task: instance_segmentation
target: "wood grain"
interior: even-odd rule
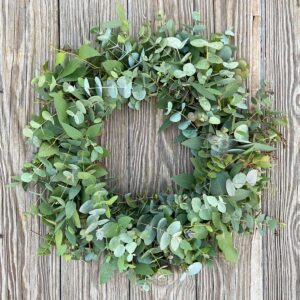
[[[171,182],[170,177],[177,174],[190,171],[191,170],[190,157],[189,151],[179,144],[174,142],[178,132],[175,128],[171,128],[158,135],[158,130],[164,119],[163,112],[156,109],[156,97],[143,104],[140,111],[130,111],[129,116],[130,124],[129,128],[130,162],[130,190],[135,194],[150,195],[155,192],[168,190],[176,190],[176,187]],[[190,21],[193,8],[193,1],[173,1],[171,6],[167,1],[145,1],[131,0],[129,2],[130,20],[135,33],[145,19],[150,19],[155,27],[155,17],[160,12],[164,13],[168,18],[172,18],[179,21],[179,26]],[[149,292],[145,293],[135,286],[131,286],[131,299],[195,299],[195,279],[191,278],[182,283],[179,282],[179,275],[177,274],[167,279],[158,279],[154,281]]]
[[[300,295],[299,281],[300,277],[300,259],[299,255],[300,241],[300,196],[300,184],[299,179],[300,153],[299,149],[300,135],[300,91],[299,87],[300,81],[300,47],[299,43],[300,39],[300,11],[299,2],[291,0],[283,2],[278,0],[274,1],[266,0],[265,13],[265,38],[264,42],[265,52],[264,70],[265,78],[274,92],[275,107],[279,110],[286,112],[289,119],[289,127],[281,129],[286,139],[286,147],[280,147],[277,153],[277,163],[271,174],[272,179],[268,191],[265,196],[264,208],[267,213],[278,218],[286,224],[285,228],[279,231],[277,235],[267,233],[263,240],[264,276],[264,299],[299,299]]]
[[[66,262],[62,261],[62,267],[61,272],[63,280],[62,283],[62,289],[64,292],[64,299],[119,299],[121,300],[129,298],[128,281],[124,275],[116,274],[108,284],[99,286],[98,279],[99,261],[92,264],[81,262]],[[115,8],[117,1],[111,1],[107,0],[103,1],[91,0],[87,1],[81,0],[68,0],[60,2],[60,46],[68,45],[72,48],[77,47],[85,41],[91,39],[89,32],[90,28],[105,21],[116,17]],[[101,139],[101,143],[112,152],[112,156],[107,160],[106,164],[112,176],[120,177],[111,182],[111,188],[117,192],[122,193],[127,192],[128,184],[128,177],[127,173],[128,167],[127,156],[128,142],[127,138],[128,109],[125,108],[120,111],[115,112],[108,120]],[[126,1],[120,2],[126,7]]]
[[[129,183],[130,191],[134,194],[150,195],[155,192],[170,190],[176,189],[170,178],[174,175],[191,170],[190,153],[187,149],[175,142],[178,132],[175,128],[170,128],[158,135],[158,131],[164,119],[163,112],[156,109],[156,99],[149,99],[146,104],[144,102],[139,111],[129,110],[129,124],[128,128],[129,136],[130,179]],[[190,16],[193,8],[193,1],[173,1],[172,5],[165,1],[141,1],[131,0],[129,2],[130,20],[135,34],[136,32],[145,19],[150,19],[155,27],[155,18],[159,12],[164,12],[168,18],[172,18],[179,21],[179,25],[191,20]]]
[[[60,299],[60,278],[59,259],[53,255],[41,258],[36,255],[38,244],[42,241],[39,237],[40,223],[37,219],[30,219],[27,223],[21,215],[27,209],[34,198],[31,194],[23,192],[20,188],[13,190],[8,189],[5,185],[10,182],[10,176],[19,173],[25,160],[31,156],[32,149],[25,145],[21,130],[29,119],[32,112],[38,109],[39,105],[35,103],[35,98],[31,88],[30,82],[36,71],[49,55],[49,44],[57,45],[58,40],[57,1],[42,1],[35,0],[31,1],[1,1],[1,19],[3,26],[1,26],[1,68],[2,80],[1,95],[0,142],[1,214],[1,232],[4,236],[1,240],[1,254],[0,295],[1,299]]]
[[[221,257],[211,271],[206,269],[198,275],[197,285],[197,299],[262,299],[262,295],[260,283],[262,279],[262,271],[260,258],[261,240],[257,235],[253,237],[240,236],[235,238],[235,245],[240,254],[239,260],[237,264],[228,264]],[[206,12],[203,16],[208,16],[214,20],[214,25],[209,27],[218,32],[222,32],[227,29],[233,29],[236,34],[234,42],[238,49],[238,58],[246,58],[250,63],[250,76],[247,84],[250,91],[257,89],[259,82],[259,78],[255,74],[260,74],[260,30],[261,26],[260,19],[260,5],[259,1],[253,0],[249,1],[235,0],[214,0],[213,7],[209,7],[210,1],[203,1],[196,1],[196,9],[201,11],[201,7]],[[207,14],[207,8],[211,9]],[[255,270],[254,275],[251,270]]]
[[[98,286],[99,261],[91,263],[62,261],[54,255],[38,258],[35,254],[45,228],[33,218],[26,222],[22,217],[22,212],[27,209],[34,198],[31,194],[26,194],[19,188],[13,191],[5,187],[11,175],[18,173],[25,160],[30,158],[32,149],[25,144],[20,131],[30,118],[30,114],[38,109],[30,84],[31,79],[50,53],[49,45],[59,48],[65,45],[76,48],[81,42],[92,39],[89,28],[115,16],[115,5],[118,0],[3,0],[0,5],[0,42],[1,46],[0,65],[0,184],[0,235],[0,284],[0,299],[109,299],[113,300],[120,299],[171,299],[188,300],[198,299],[295,300],[300,298],[299,278],[300,266],[299,254],[300,194],[299,176],[300,158],[299,152],[300,130],[299,89],[300,73],[300,6],[298,0],[152,0],[122,0],[132,24],[132,32],[136,35],[138,27],[145,18],[153,21],[160,10],[180,24],[190,23],[192,10],[199,10],[206,27],[206,34],[233,27],[237,35],[234,41],[238,49],[238,56],[250,60],[250,76],[247,83],[250,94],[255,92],[261,79],[266,79],[274,91],[275,106],[289,115],[289,127],[282,130],[288,142],[286,148],[281,147],[277,154],[279,161],[271,173],[272,179],[268,190],[263,197],[263,208],[269,214],[281,219],[287,226],[276,235],[268,233],[262,238],[256,235],[235,238],[235,244],[241,254],[237,265],[228,264],[220,257],[212,269],[205,268],[198,277],[179,283],[177,274],[167,279],[156,279],[148,294],[131,285],[123,275],[115,275],[109,284]],[[177,132],[174,128],[158,135],[157,131],[163,120],[162,112],[156,111],[154,98],[143,104],[139,112],[132,111],[125,106],[108,119],[100,142],[113,153],[105,162],[111,174],[110,188],[118,193],[149,194],[167,189],[174,190],[175,186],[169,181],[172,175],[190,170],[189,152],[174,142]]]

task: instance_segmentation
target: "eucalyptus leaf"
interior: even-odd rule
[[[91,47],[89,43],[85,43],[87,44],[83,44],[79,49],[79,53],[78,55],[80,59],[86,59],[97,56],[100,56],[100,53],[92,47]]]

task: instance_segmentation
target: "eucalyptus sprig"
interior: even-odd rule
[[[23,130],[28,143],[37,147],[32,160],[24,164],[23,173],[13,179],[21,183],[26,190],[31,184],[38,187],[37,200],[29,213],[41,217],[48,230],[38,251],[40,255],[49,254],[54,245],[58,254],[68,260],[72,259],[97,260],[101,253],[105,253],[104,264],[101,268],[100,283],[106,282],[115,270],[126,272],[132,281],[143,286],[147,291],[149,282],[154,275],[170,275],[172,266],[178,266],[182,273],[182,279],[198,273],[204,264],[211,265],[219,250],[229,262],[237,261],[239,255],[233,244],[232,233],[253,232],[256,227],[261,233],[265,225],[274,230],[279,222],[261,212],[259,194],[269,181],[266,172],[272,165],[271,160],[275,145],[283,139],[277,127],[286,123],[286,116],[272,110],[269,94],[263,86],[250,101],[245,86],[245,80],[248,75],[248,63],[244,60],[236,60],[234,55],[236,48],[230,43],[235,34],[229,30],[221,34],[214,34],[208,39],[204,35],[199,13],[193,12],[193,24],[177,30],[172,19],[165,22],[163,17],[159,17],[161,25],[156,31],[152,31],[150,22],[143,23],[137,40],[129,34],[129,25],[122,10],[118,7],[119,20],[107,22],[100,27],[92,29],[98,43],[97,48],[88,43],[73,51],[58,50],[53,68],[45,64],[42,73],[32,81],[36,91],[42,97],[44,105]],[[191,159],[194,169],[192,174],[179,174],[171,177],[179,187],[177,194],[159,193],[147,198],[133,197],[129,194],[121,196],[113,194],[107,187],[107,171],[101,162],[110,153],[97,142],[106,117],[126,103],[133,109],[137,109],[152,96],[157,96],[157,107],[165,111],[165,120],[161,127],[162,131],[171,125],[177,126],[180,132],[177,141],[191,150]]]

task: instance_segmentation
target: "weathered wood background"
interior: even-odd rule
[[[0,299],[115,299],[178,299],[182,300],[199,299],[254,299],[287,300],[300,299],[300,236],[300,187],[299,183],[300,157],[300,62],[300,0],[122,0],[132,25],[133,32],[137,32],[137,26],[146,18],[154,19],[157,12],[162,11],[182,24],[191,20],[191,11],[199,10],[207,27],[207,33],[233,27],[237,34],[235,42],[239,49],[239,56],[247,58],[251,66],[251,75],[248,83],[250,91],[255,91],[261,80],[267,80],[274,91],[275,106],[289,115],[289,126],[284,129],[287,145],[277,152],[278,160],[271,173],[272,179],[268,192],[263,196],[263,207],[266,212],[283,220],[287,226],[276,235],[268,233],[263,237],[241,237],[236,239],[236,245],[242,254],[237,265],[226,264],[220,259],[212,270],[206,269],[197,277],[178,284],[176,275],[164,282],[156,281],[148,294],[129,284],[124,276],[117,275],[106,285],[98,286],[98,263],[89,264],[81,262],[65,262],[53,254],[48,257],[37,257],[36,252],[40,239],[39,234],[45,230],[38,220],[32,219],[26,222],[22,218],[22,212],[29,206],[34,197],[20,189],[12,190],[5,188],[12,174],[18,173],[25,160],[31,156],[31,150],[25,144],[21,134],[21,129],[29,119],[31,112],[38,110],[39,106],[30,87],[30,80],[51,53],[50,45],[59,48],[67,44],[74,47],[91,38],[89,32],[90,27],[115,16],[115,0],[0,0],[0,42],[1,46],[0,75],[0,178],[1,182],[0,211]],[[190,168],[188,151],[172,142],[176,132],[171,130],[161,135],[156,135],[163,115],[155,110],[154,99],[143,106],[140,112],[131,111],[125,107],[110,118],[102,141],[113,153],[113,158],[107,161],[108,168],[122,179],[117,182],[117,192],[149,193],[165,188],[170,182],[171,175]]]

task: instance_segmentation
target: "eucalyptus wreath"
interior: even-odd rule
[[[54,245],[58,254],[66,259],[98,260],[101,253],[106,253],[100,270],[100,283],[106,282],[115,270],[126,272],[131,281],[149,289],[149,282],[154,275],[170,275],[174,265],[182,272],[181,279],[198,273],[204,264],[211,266],[218,252],[228,261],[233,262],[239,258],[233,243],[233,233],[252,233],[256,228],[262,233],[266,226],[273,230],[279,225],[278,221],[261,212],[259,195],[269,180],[266,172],[271,166],[271,159],[275,144],[283,140],[277,126],[287,123],[284,115],[271,109],[270,93],[263,87],[249,101],[245,83],[248,73],[247,61],[234,59],[236,48],[231,44],[234,34],[231,30],[205,38],[199,12],[193,12],[193,24],[177,30],[172,20],[166,21],[162,15],[157,17],[158,28],[153,32],[150,21],[143,24],[136,39],[129,34],[129,24],[121,7],[117,7],[118,20],[105,22],[101,27],[91,29],[96,36],[97,46],[86,43],[76,50],[57,50],[53,68],[46,62],[41,73],[32,82],[43,103],[40,113],[35,115],[23,131],[28,143],[37,147],[32,160],[24,164],[22,175],[12,177],[16,183],[21,182],[25,191],[30,185],[37,186],[35,194],[37,199],[27,214],[40,217],[47,228],[43,243],[39,246],[38,255],[48,255]],[[159,192],[149,197],[134,197],[130,194],[116,195],[107,188],[107,172],[101,161],[110,154],[97,140],[107,116],[126,103],[131,109],[139,109],[141,103],[154,95],[157,100],[157,107],[165,111],[165,120],[159,130],[163,130],[174,124],[180,130],[176,141],[191,150],[192,174],[179,174],[172,177],[178,188],[176,193]]]

